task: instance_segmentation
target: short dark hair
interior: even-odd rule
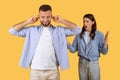
[[[52,9],[50,5],[44,4],[45,5],[41,5],[39,8],[39,11],[48,11],[48,10],[52,11]]]

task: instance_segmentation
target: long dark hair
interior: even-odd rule
[[[93,15],[91,14],[86,14],[83,16],[83,20],[85,18],[91,19],[89,20],[94,21],[94,24],[92,25],[92,29],[89,36],[90,36],[92,40],[95,38],[95,33],[97,26],[96,21]],[[82,36],[85,30],[84,25],[80,34],[80,38],[82,38]]]

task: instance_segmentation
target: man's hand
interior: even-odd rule
[[[52,17],[53,21],[54,21],[58,23],[62,23],[63,19],[59,16],[54,16]]]
[[[38,21],[38,17],[30,17],[26,22],[26,23],[30,24],[34,23]]]
[[[38,17],[30,17],[28,20],[21,22],[15,25],[14,24],[14,29],[17,31],[21,30],[23,27],[29,24],[30,24],[34,23],[38,21]]]
[[[53,21],[54,21],[58,23],[61,23],[65,25],[69,28],[71,29],[75,29],[76,28],[76,24],[67,20],[62,18],[59,16],[54,16],[52,17]]]

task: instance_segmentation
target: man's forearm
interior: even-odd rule
[[[60,22],[62,23],[68,27],[68,28],[75,29],[76,28],[76,24],[67,20],[64,19]]]
[[[27,25],[29,24],[25,21],[24,21],[22,22],[21,22],[13,26],[14,28],[14,30],[18,31],[22,29],[22,28]]]

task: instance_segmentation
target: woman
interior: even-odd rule
[[[78,68],[79,72],[79,79],[82,80],[100,80],[100,72],[98,60],[100,56],[100,53],[106,54],[108,51],[108,31],[106,34],[104,39],[104,37],[103,33],[102,33],[96,29],[97,25],[96,26],[96,21],[93,15],[91,14],[86,14],[85,16],[84,14],[83,21],[83,27],[81,33],[75,37],[75,38],[72,45],[68,42],[68,44],[67,42],[68,48],[70,51],[71,52],[76,53],[74,52],[78,51],[79,61],[78,67],[79,69]]]

